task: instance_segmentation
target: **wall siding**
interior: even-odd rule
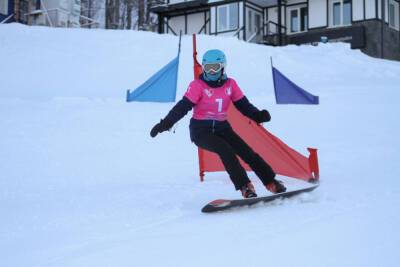
[[[9,5],[8,0],[5,0],[6,1],[8,2],[3,2],[4,0],[1,0],[0,3],[1,7],[0,11],[0,15],[5,18],[9,13],[8,11],[9,9]]]
[[[205,20],[205,16],[204,12],[200,13],[197,13],[188,15],[187,18],[187,30],[186,34],[192,34],[196,33],[196,34],[200,31],[204,24]]]
[[[353,0],[352,3],[352,11],[353,21],[357,21],[364,20],[364,0]]]
[[[384,14],[383,15],[385,19],[385,22],[388,22],[388,0],[383,0],[384,8],[384,12],[383,12]],[[378,18],[381,19],[382,19],[382,0],[377,0],[378,2]]]
[[[210,29],[211,34],[215,34],[216,32],[216,27],[217,13],[217,9],[214,5],[214,7],[211,7],[210,12],[211,29],[211,31]]]
[[[378,11],[377,9],[378,17],[380,20],[382,17],[382,13],[381,8],[382,4],[381,0],[376,0],[377,2]]]
[[[366,14],[365,15],[365,19],[371,19],[376,18],[376,0],[365,0],[365,10]]]
[[[268,20],[276,23],[278,22],[278,13],[277,8],[269,8],[268,11]],[[271,24],[268,26],[270,27],[270,31],[277,33],[277,29],[275,25]]]
[[[374,20],[369,21],[359,22],[356,23],[364,26],[366,31],[366,45],[364,49],[360,49],[365,53],[371,56],[376,57],[389,59],[396,60],[400,60],[400,51],[399,47],[400,41],[400,37],[399,32],[391,28],[385,23],[382,31],[382,25],[380,21]],[[383,37],[383,42],[381,41]]]
[[[327,1],[323,0],[309,0],[309,28],[313,28],[326,27],[327,25],[327,13],[326,11],[328,7],[327,6]],[[322,12],[320,11],[323,10]]]
[[[389,22],[388,15],[388,0],[385,0],[384,3],[384,14],[385,22],[387,23]]]
[[[244,4],[245,3],[241,2],[239,4],[239,29],[242,29],[244,26]],[[244,39],[244,31],[241,31],[238,36],[240,39]]]
[[[185,16],[177,16],[175,17],[171,17],[168,21],[169,26],[170,26],[177,35],[179,35],[179,33],[181,30],[184,35],[185,31]]]
[[[3,15],[4,17],[5,18],[14,13],[14,0],[0,0],[2,3],[1,2],[2,7],[5,7],[5,11],[4,13],[0,13],[0,15]],[[4,6],[5,5],[7,6]]]

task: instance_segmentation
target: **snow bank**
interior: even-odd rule
[[[307,146],[319,148],[322,185],[314,192],[292,200],[207,216],[200,213],[201,207],[210,200],[222,197],[238,197],[225,173],[207,174],[205,184],[198,181],[197,151],[189,139],[187,127],[189,115],[180,122],[174,134],[163,133],[155,139],[149,138],[149,129],[171,108],[172,104],[124,103],[126,89],[134,89],[177,54],[178,37],[143,32],[41,28],[12,24],[0,26],[0,209],[2,216],[0,223],[0,254],[2,266],[263,266],[397,266],[400,214],[397,208],[400,204],[399,104],[400,63],[371,58],[342,44],[329,44],[317,46],[291,46],[275,48],[245,43],[232,38],[198,37],[199,55],[209,48],[222,48],[228,56],[228,73],[237,80],[251,101],[261,108],[269,108],[273,119],[266,127],[303,154]],[[301,86],[320,97],[320,106],[276,106],[274,102],[269,59],[272,55],[275,66]],[[177,96],[182,95],[192,77],[192,51],[191,36],[183,37]],[[282,177],[290,189],[305,186],[300,182]],[[254,175],[250,173],[259,194],[268,194]]]

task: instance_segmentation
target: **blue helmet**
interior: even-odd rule
[[[202,62],[203,71],[205,74],[205,78],[210,80],[213,81],[217,81],[223,74],[223,72],[226,66],[226,57],[224,53],[220,50],[216,49],[211,49],[213,50],[209,50],[203,55]]]

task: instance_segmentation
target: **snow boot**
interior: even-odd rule
[[[246,198],[253,198],[257,197],[257,195],[255,191],[255,189],[252,183],[250,182],[246,185],[245,185],[240,189],[243,197]]]
[[[273,193],[281,193],[286,192],[286,188],[281,181],[277,180],[274,179],[273,182],[270,183],[266,185],[267,190],[268,190]]]

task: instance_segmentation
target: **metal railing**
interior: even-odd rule
[[[240,38],[239,37],[240,32],[244,30],[244,26],[243,26],[237,30],[234,34],[233,36],[236,37]]]
[[[257,27],[255,32],[247,39],[247,42],[252,42],[258,37],[262,37],[260,38],[264,37],[260,34],[263,30],[263,27]],[[258,40],[255,41],[258,42]]]
[[[210,18],[208,18],[205,23],[202,27],[198,32],[198,34],[201,34],[202,31],[205,30],[206,27],[209,22],[210,24]]]
[[[263,25],[266,26],[266,34],[265,34],[263,39],[263,43],[276,46],[277,45],[282,45],[284,42],[284,40],[287,30],[288,29],[284,26],[272,21],[269,21]]]
[[[265,25],[267,26],[267,31],[266,35],[270,35],[279,34],[278,28],[279,29],[283,29],[284,30],[283,33],[286,34],[287,28],[284,26],[272,21],[268,21]],[[271,24],[274,25],[275,29],[275,30],[273,33],[271,29]],[[282,30],[280,31],[282,34]]]
[[[2,21],[1,20],[0,24],[4,24],[5,23],[13,17],[14,17],[14,14],[12,14],[10,15]]]

